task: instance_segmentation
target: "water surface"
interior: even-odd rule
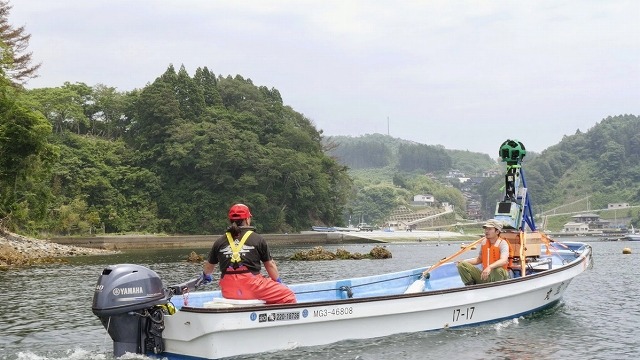
[[[640,285],[638,281],[640,261],[640,242],[603,242],[587,239],[594,248],[594,267],[572,281],[562,301],[557,307],[523,318],[469,328],[396,335],[377,339],[345,341],[336,344],[256,355],[242,356],[235,359],[271,359],[275,360],[302,359],[451,359],[640,359],[640,338],[635,330],[640,322]],[[166,285],[183,282],[197,275],[202,267],[184,261],[192,250],[204,255],[209,249],[161,249],[129,251],[115,255],[72,258],[68,264],[52,265],[0,272],[0,359],[41,360],[68,359],[113,359],[111,339],[91,310],[93,289],[102,270],[107,264],[132,263],[147,266],[159,274]],[[273,247],[272,252],[278,263],[283,280],[288,283],[367,275],[430,265],[459,250],[460,242],[387,243],[394,258],[383,260],[346,260],[311,262],[295,262],[287,259],[297,251],[310,248],[306,246]],[[324,247],[332,251],[339,247],[352,252],[368,253],[374,244],[340,246],[334,245]],[[630,247],[633,254],[623,255],[621,250]],[[466,253],[462,258],[474,256]]]

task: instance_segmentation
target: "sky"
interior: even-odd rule
[[[585,132],[607,117],[626,114],[640,115],[640,0],[569,0],[565,1],[465,0],[420,1],[300,0],[178,0],[8,0],[12,8],[8,19],[14,27],[23,26],[31,36],[29,48],[35,63],[41,63],[39,77],[28,81],[27,88],[56,87],[68,82],[81,82],[91,86],[101,84],[124,91],[142,88],[156,79],[172,64],[178,70],[182,64],[191,76],[198,67],[207,67],[218,76],[239,75],[259,86],[278,89],[285,104],[308,117],[325,136],[343,135],[356,136],[377,133],[425,144],[489,154],[496,159],[500,145],[509,138],[521,141],[529,151],[540,152],[579,130]]]

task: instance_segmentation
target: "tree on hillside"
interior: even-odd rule
[[[127,135],[128,144],[139,151],[142,158],[147,159],[148,164],[154,164],[154,162],[162,154],[165,141],[171,136],[171,128],[182,123],[180,108],[180,104],[176,97],[171,84],[164,80],[160,77],[153,83],[142,90],[139,97],[135,103],[131,127]]]
[[[126,147],[122,140],[107,140],[95,137],[78,135],[68,132],[63,135],[55,138],[60,150],[61,157],[53,164],[50,188],[56,198],[51,207],[53,209],[48,219],[49,224],[48,230],[60,233],[86,233],[85,228],[102,228],[107,232],[142,231],[156,232],[161,230],[162,223],[157,217],[157,199],[160,193],[160,179],[149,170],[133,165],[134,154],[132,150]],[[84,221],[89,227],[82,226],[70,228],[68,224],[76,224],[73,219]]]
[[[215,74],[206,67],[202,68],[198,68],[194,75],[194,81],[202,88],[205,104],[207,106],[222,106],[222,99],[218,90],[217,89],[217,80]]]
[[[451,168],[452,162],[451,157],[442,148],[422,144],[410,145],[400,144],[398,151],[399,158],[398,163],[398,169],[404,171],[422,170],[428,172],[442,171]]]
[[[357,221],[369,222],[373,224],[381,225],[393,210],[400,205],[407,204],[405,199],[409,194],[406,190],[397,188],[389,184],[381,184],[379,185],[369,186],[358,190],[354,200],[350,204],[347,210],[349,216],[353,219],[358,219]]]
[[[19,92],[10,85],[8,79],[0,78],[0,219],[5,219],[10,216],[18,223],[24,223],[42,217],[46,208],[46,202],[48,187],[42,184],[43,178],[47,172],[47,168],[56,152],[55,147],[48,143],[47,139],[51,132],[51,126],[41,114],[30,110]],[[15,225],[4,223],[11,228]]]
[[[73,87],[65,86],[64,87],[48,88],[41,88],[28,91],[27,96],[32,102],[31,106],[35,109],[40,111],[49,121],[52,125],[55,133],[61,134],[67,131],[71,131],[80,134],[82,129],[86,129],[89,122],[84,110],[81,100],[82,96]]]
[[[183,64],[177,74],[176,85],[174,89],[176,93],[176,97],[180,104],[180,108],[182,113],[182,118],[196,120],[203,114],[206,106],[202,87],[193,79],[188,74]]]
[[[124,94],[117,92],[116,88],[98,84],[93,89],[94,102],[90,116],[90,126],[89,133],[94,135],[112,139],[116,139],[122,137],[129,128],[131,121],[127,110],[131,107],[137,97],[137,92],[135,91]]]
[[[277,89],[255,86],[251,81],[240,76],[216,79],[208,70],[199,69],[193,79],[189,78],[183,66],[177,74],[171,65],[165,73],[141,91],[134,108],[130,130],[126,135],[140,166],[152,171],[158,178],[162,188],[157,200],[159,218],[172,220],[163,228],[169,232],[192,233],[212,233],[226,226],[223,210],[236,201],[246,203],[259,215],[258,227],[260,231],[283,232],[309,228],[313,222],[337,223],[341,218],[346,193],[350,187],[346,170],[322,152],[321,135],[307,118],[282,104],[282,97]]]
[[[331,154],[337,158],[343,163],[351,168],[363,169],[364,168],[378,168],[387,166],[391,163],[392,153],[391,148],[385,142],[379,141],[342,141],[339,145],[332,149]]]
[[[9,5],[9,1],[4,0],[0,0],[0,75],[8,79],[15,85],[21,85],[31,78],[37,77],[36,73],[41,64],[32,65],[32,53],[27,51],[28,46],[31,35],[26,33],[24,25],[15,29],[9,22],[9,14],[12,7]]]

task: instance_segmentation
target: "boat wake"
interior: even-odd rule
[[[101,360],[112,359],[111,353],[108,356],[104,353],[100,353],[77,348],[67,350],[63,353],[57,354],[50,354],[47,356],[39,355],[30,351],[22,352],[18,353],[17,360]],[[143,359],[147,360],[151,358],[141,354],[137,354],[127,353],[118,359]]]

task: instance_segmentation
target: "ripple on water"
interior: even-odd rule
[[[320,359],[359,359],[363,360],[444,358],[449,359],[569,359],[578,358],[614,360],[640,358],[640,348],[636,328],[640,321],[640,288],[637,284],[640,243],[618,242],[594,242],[594,267],[571,282],[561,303],[552,309],[527,317],[469,328],[396,335],[377,339],[345,341],[330,345],[240,357],[236,359],[271,359],[275,360]],[[161,276],[166,285],[185,281],[199,275],[200,265],[183,261],[191,250],[164,249],[160,251],[142,251],[114,256],[73,259],[71,263],[0,272],[0,354],[0,360],[112,359],[112,342],[91,310],[93,290],[99,275],[107,264],[136,263],[149,267]],[[288,261],[288,257],[302,247],[277,247],[273,250],[284,281],[290,283],[356,276],[400,270],[434,263],[458,250],[458,246],[433,246],[424,244],[388,244],[394,258],[386,260],[303,262]],[[331,252],[340,247],[352,252],[369,252],[373,245],[326,246]],[[632,247],[632,255],[621,255],[622,247]],[[136,354],[135,359],[148,359]],[[207,248],[195,252],[206,253]]]

